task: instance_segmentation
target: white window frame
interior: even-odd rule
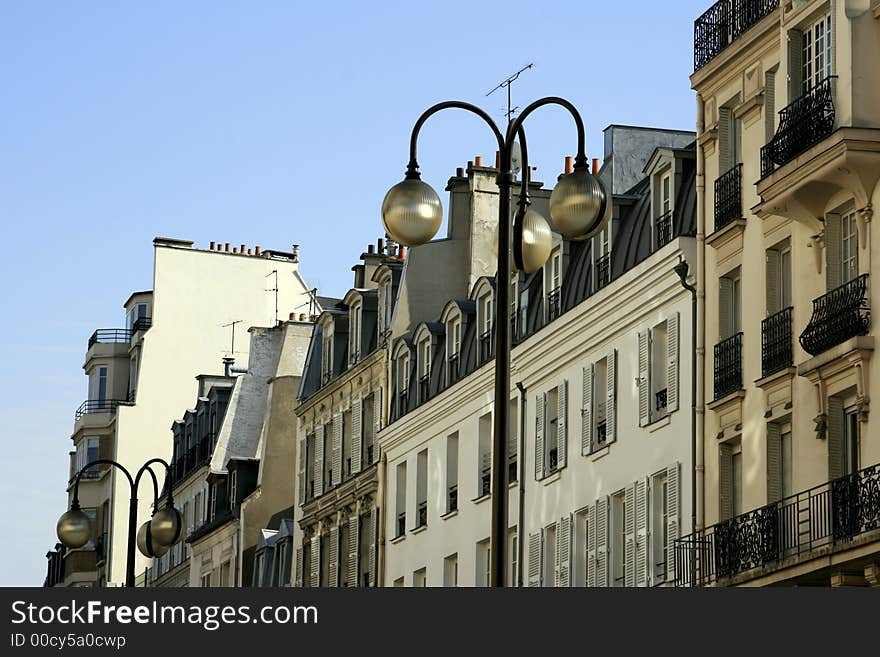
[[[325,383],[332,379],[333,367],[333,326],[332,322],[328,322],[324,325],[322,339],[322,383]]]
[[[360,358],[361,332],[362,304],[360,301],[351,305],[350,311],[349,334],[349,363],[352,365],[356,364]]]
[[[833,36],[833,21],[831,12],[827,11],[820,17],[812,22],[803,29],[802,60],[801,66],[802,94],[806,95],[822,81],[833,74],[834,67]]]

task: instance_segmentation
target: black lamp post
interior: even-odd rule
[[[477,115],[488,124],[498,143],[500,166],[497,181],[499,189],[498,254],[495,296],[495,379],[492,478],[492,523],[490,535],[491,569],[491,586],[503,586],[507,557],[508,510],[506,461],[509,419],[510,371],[510,324],[508,320],[511,241],[511,216],[510,193],[515,180],[512,164],[514,140],[520,139],[523,174],[517,211],[512,223],[514,267],[527,272],[537,271],[549,257],[552,246],[552,234],[545,219],[528,207],[528,159],[523,122],[537,108],[551,104],[562,106],[573,116],[577,132],[577,152],[572,173],[562,176],[551,194],[550,203],[551,219],[558,230],[569,239],[586,239],[598,233],[607,223],[611,207],[610,197],[601,182],[590,173],[585,150],[585,134],[583,122],[575,107],[567,100],[557,97],[546,97],[532,103],[503,132],[485,111],[469,103],[458,101],[441,102],[425,111],[413,127],[410,144],[410,158],[404,181],[389,189],[382,206],[383,223],[390,236],[406,246],[417,246],[431,240],[442,223],[442,209],[439,196],[429,185],[421,181],[417,159],[417,142],[419,131],[428,118],[439,111],[450,108],[462,109]]]
[[[78,494],[79,483],[84,472],[97,465],[106,464],[117,468],[123,472],[130,485],[130,492],[126,574],[126,587],[133,587],[135,580],[135,545],[147,557],[162,556],[177,542],[181,535],[182,523],[180,514],[174,506],[172,489],[173,485],[170,466],[162,458],[153,458],[146,462],[133,477],[125,467],[112,459],[97,459],[85,465],[76,475],[70,509],[58,521],[56,529],[59,540],[68,548],[80,548],[90,540],[92,530],[90,518],[80,509]],[[152,518],[138,530],[136,526],[137,518],[137,491],[143,473],[149,473],[152,480],[154,497]],[[166,473],[167,498],[164,507],[159,508],[160,497],[156,475],[150,466],[154,463],[164,465]]]

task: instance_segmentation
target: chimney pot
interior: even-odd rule
[[[299,321],[304,322],[306,321],[306,314],[304,313],[300,313],[299,317]]]
[[[475,157],[474,164],[477,167],[483,167],[482,156],[477,156]]]
[[[467,169],[469,170],[473,168],[474,164],[474,162],[472,161],[468,161],[467,164]]]
[[[370,254],[374,254],[375,250],[374,251],[375,247],[373,244],[369,244],[368,247],[367,253]]]
[[[230,243],[225,243],[225,252],[230,252]]]
[[[599,158],[593,158],[592,161],[592,174],[596,176],[599,172]]]
[[[241,244],[240,249],[240,253],[244,254],[246,250],[246,246],[245,244]]]
[[[298,262],[299,258],[299,253],[300,245],[298,244],[293,244],[292,254],[293,256],[293,260],[294,262]]]
[[[400,245],[398,251],[398,259],[403,260],[405,259],[406,255],[406,250],[404,246]]]
[[[215,242],[213,241],[210,242],[209,250],[212,250],[212,252],[215,248]]]
[[[295,312],[291,312],[289,315],[289,321],[296,321],[296,314]]]
[[[259,256],[261,253],[261,247],[259,246],[255,246],[255,255]]]
[[[565,166],[564,170],[565,174],[571,174],[573,171],[573,156],[565,156]]]
[[[252,250],[253,249],[249,248],[247,250],[247,255],[250,256],[252,255]]]
[[[377,242],[378,252],[380,254],[384,254],[384,239],[382,238],[378,238]]]
[[[233,247],[232,252],[233,254],[237,254],[238,253],[238,249],[237,247]]]

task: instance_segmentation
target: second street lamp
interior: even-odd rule
[[[435,236],[442,222],[442,206],[435,190],[421,180],[417,158],[417,141],[420,130],[429,117],[443,109],[462,109],[477,115],[487,123],[497,140],[499,153],[499,206],[495,317],[495,379],[492,472],[492,523],[490,535],[491,571],[490,586],[503,586],[507,557],[508,506],[506,456],[507,452],[510,384],[510,324],[508,320],[511,247],[515,267],[526,272],[537,271],[548,259],[552,245],[552,235],[545,219],[529,207],[528,189],[529,179],[528,157],[523,122],[536,108],[553,104],[565,108],[573,117],[577,132],[577,152],[572,173],[563,175],[550,195],[551,220],[558,230],[568,239],[587,239],[602,230],[610,218],[611,200],[601,181],[590,173],[585,150],[585,134],[583,122],[575,107],[567,100],[557,97],[545,97],[531,104],[502,132],[490,116],[477,106],[461,101],[447,101],[434,105],[423,113],[414,126],[410,142],[410,157],[404,180],[390,189],[382,205],[383,223],[388,234],[399,243],[411,247],[427,243]],[[517,210],[511,226],[510,192],[515,180],[512,165],[514,142],[519,138],[523,173]]]

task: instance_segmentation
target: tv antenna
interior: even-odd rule
[[[278,323],[278,276],[277,278],[278,273],[277,269],[266,275],[265,279],[271,276],[275,276],[273,288],[265,289],[269,292],[274,292],[275,298],[275,325],[279,324]]]
[[[222,328],[231,327],[231,349],[230,353],[234,355],[235,329],[236,324],[240,323],[244,320],[235,320],[227,324],[222,325]]]
[[[519,107],[512,107],[511,90],[511,86],[514,81],[516,81],[523,72],[533,67],[535,63],[529,63],[512,75],[500,83],[494,88],[486,94],[487,97],[496,91],[503,88],[507,88],[507,110],[505,113],[509,123],[512,119],[512,117],[516,112]]]

